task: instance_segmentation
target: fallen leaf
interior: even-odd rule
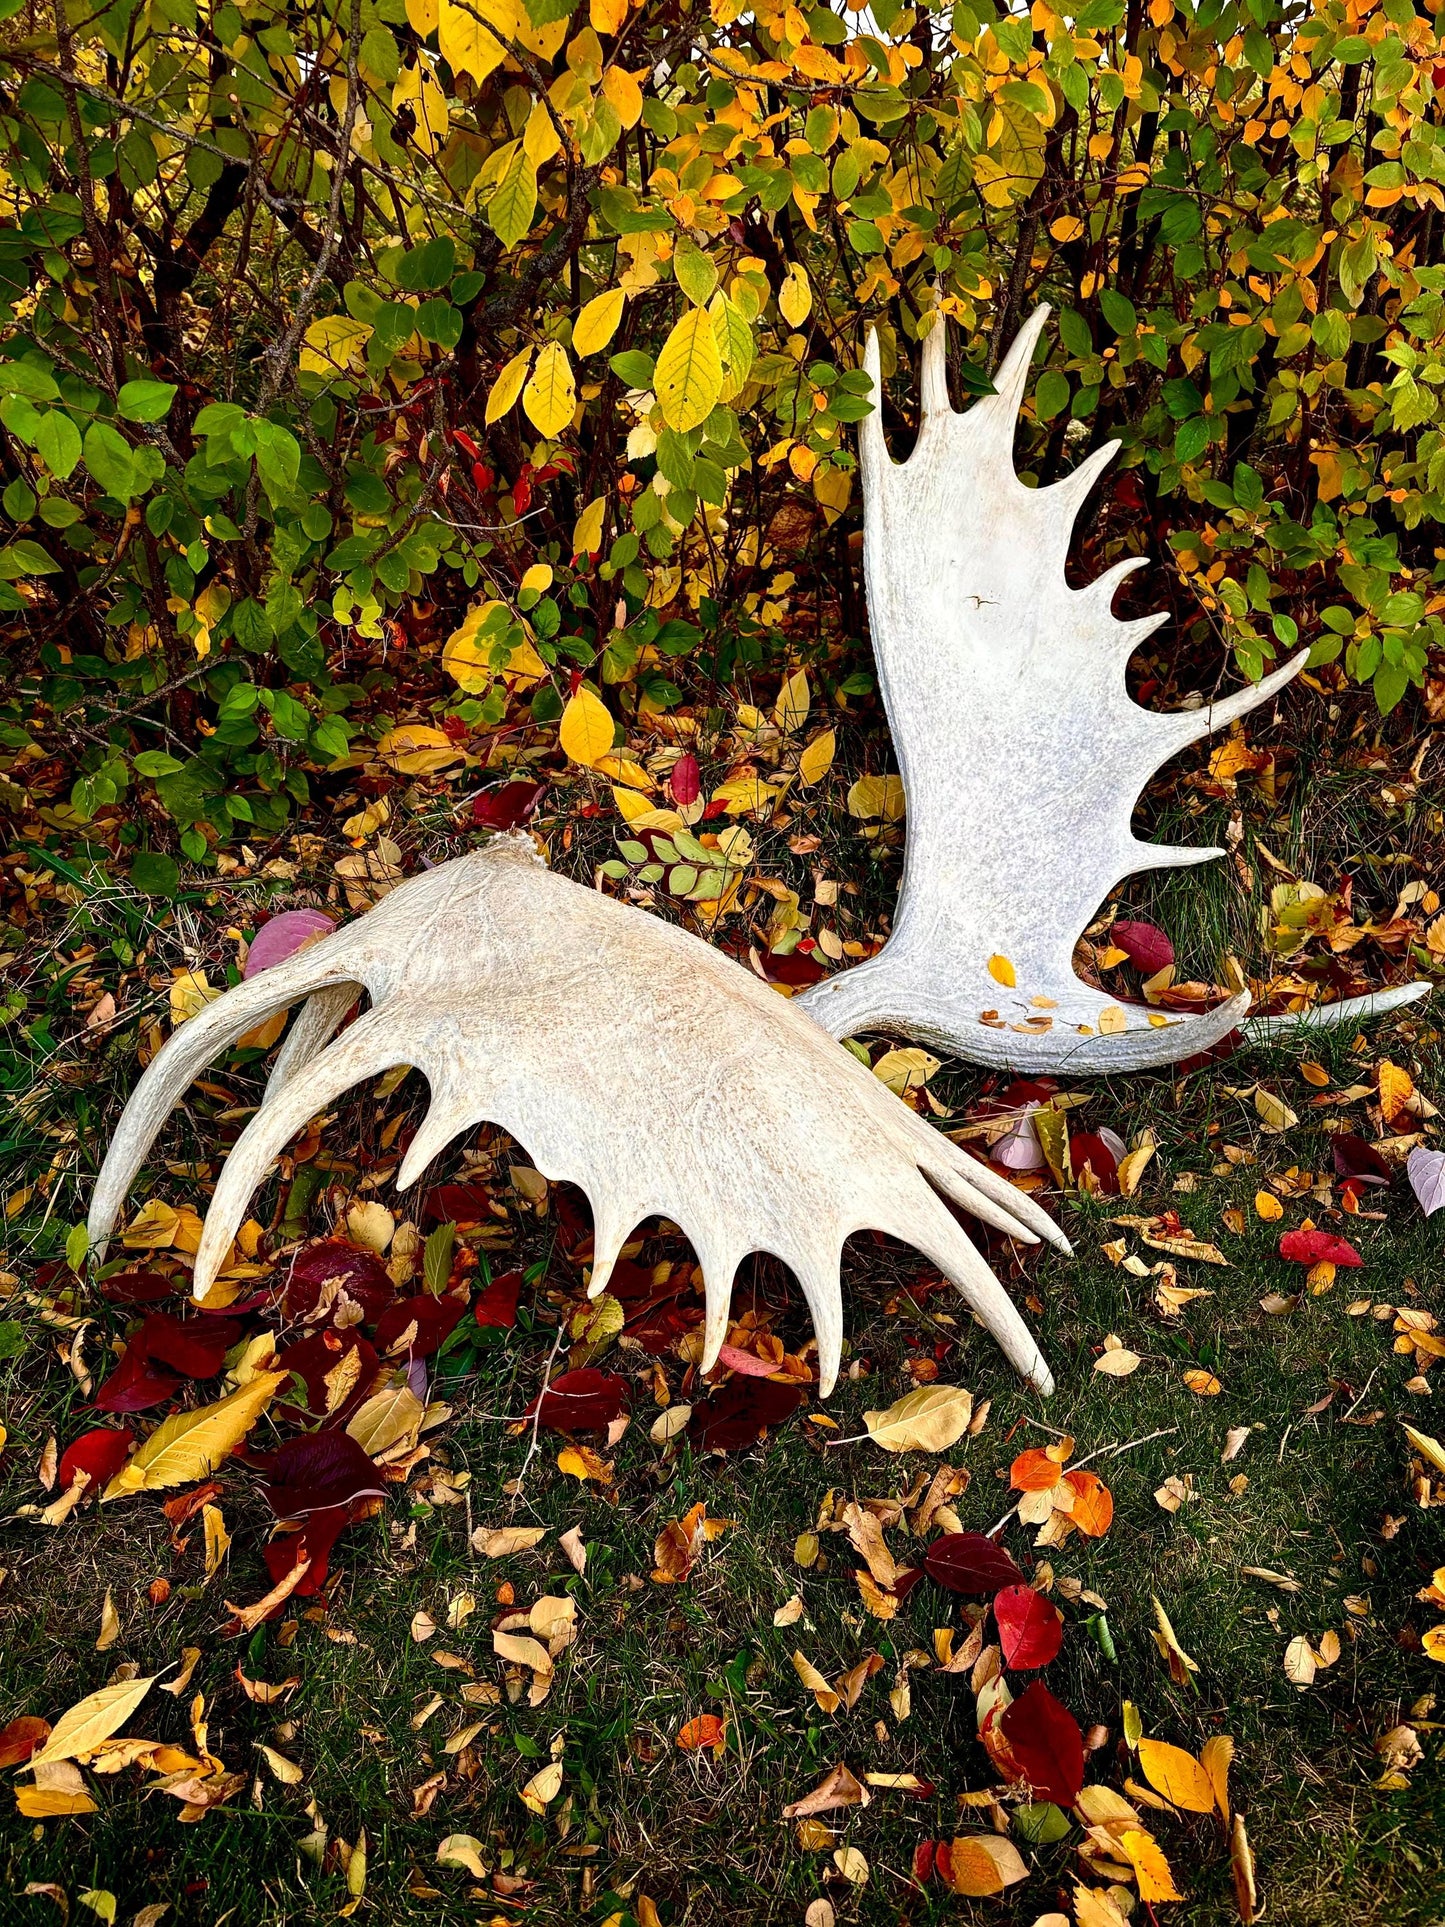
[[[1257,1916],[1258,1901],[1253,1854],[1248,1840],[1243,1815],[1235,1814],[1230,1839],[1231,1872],[1235,1891],[1237,1908],[1243,1927],[1251,1927]]]
[[[1142,1829],[1125,1829],[1118,1839],[1134,1868],[1140,1899],[1146,1902],[1179,1900],[1184,1897],[1176,1889],[1167,1859],[1154,1837]]]
[[[833,1856],[834,1865],[840,1877],[857,1887],[865,1886],[869,1877],[869,1866],[866,1858],[859,1849],[849,1846],[836,1849]]]
[[[1417,1146],[1409,1155],[1406,1166],[1407,1174],[1411,1187],[1427,1218],[1445,1207],[1445,1152]]]
[[[1033,1588],[1026,1585],[1015,1585],[1001,1590],[994,1596],[993,1608],[1005,1665],[1017,1669],[1033,1669],[1049,1664],[1062,1648],[1063,1624],[1059,1610]]]
[[[1357,1268],[1363,1266],[1364,1260],[1356,1249],[1345,1240],[1326,1232],[1311,1228],[1304,1228],[1283,1234],[1279,1241],[1279,1256],[1288,1261],[1309,1266],[1327,1263],[1339,1268]]]
[[[886,1410],[865,1411],[863,1420],[873,1441],[892,1454],[912,1451],[941,1452],[950,1449],[967,1429],[972,1416],[972,1394],[963,1388],[938,1384],[923,1386],[899,1399]]]
[[[473,1551],[488,1559],[498,1559],[531,1550],[545,1538],[549,1529],[545,1527],[509,1526],[491,1529],[480,1527],[473,1531],[470,1542]]]
[[[107,1588],[102,1608],[100,1632],[95,1642],[95,1650],[104,1651],[116,1644],[121,1634],[121,1623],[115,1607],[111,1590]]]
[[[1003,1588],[1023,1582],[1023,1575],[1008,1552],[994,1540],[982,1534],[966,1532],[945,1535],[933,1541],[925,1556],[925,1569],[930,1577],[951,1591],[968,1594],[994,1594]]]
[[[1199,1761],[1181,1748],[1151,1738],[1141,1738],[1138,1744],[1138,1755],[1145,1777],[1154,1789],[1175,1806],[1202,1813],[1213,1812],[1215,1805],[1213,1789],[1209,1776]]]
[[[304,1777],[303,1768],[265,1743],[255,1742],[257,1750],[262,1754],[276,1779],[283,1784],[299,1784]]]
[[[1202,1397],[1211,1397],[1219,1395],[1223,1389],[1220,1380],[1211,1372],[1196,1367],[1183,1373],[1183,1383],[1194,1395]]]
[[[1256,1087],[1254,1094],[1255,1109],[1261,1120],[1261,1130],[1266,1134],[1272,1135],[1279,1134],[1298,1124],[1297,1114],[1279,1098],[1262,1087]]]
[[[438,1846],[436,1859],[439,1866],[461,1868],[480,1880],[486,1879],[487,1869],[482,1859],[483,1844],[477,1837],[463,1833],[447,1835]]]
[[[143,1490],[160,1489],[202,1478],[215,1468],[242,1441],[288,1376],[286,1372],[261,1373],[232,1393],[211,1405],[173,1415],[162,1423],[104,1488],[103,1501]]]
[[[955,1894],[973,1898],[984,1897],[1004,1891],[1006,1887],[1028,1877],[1027,1865],[1012,1842],[996,1834],[979,1834],[954,1838],[950,1845],[948,1860],[948,1883]]]
[[[1065,1809],[1073,1806],[1083,1785],[1084,1753],[1082,1733],[1074,1717],[1039,1680],[1034,1682],[1002,1712],[999,1725],[1018,1770],[1017,1777],[1027,1782],[1038,1800],[1051,1801]]]
[[[682,1751],[699,1751],[709,1747],[719,1758],[726,1748],[727,1719],[709,1713],[696,1716],[685,1723],[678,1733],[676,1744]]]
[[[870,1805],[871,1796],[844,1763],[836,1764],[812,1792],[782,1809],[782,1817],[786,1819],[807,1817],[836,1809]]]
[[[546,1807],[559,1793],[563,1779],[563,1766],[561,1761],[552,1761],[536,1773],[519,1792],[519,1797],[529,1810],[541,1817]]]
[[[1094,1364],[1094,1371],[1115,1378],[1120,1378],[1132,1374],[1142,1362],[1140,1355],[1125,1347],[1116,1334],[1109,1334],[1104,1341],[1105,1348]]]
[[[70,1760],[96,1747],[119,1729],[141,1703],[155,1679],[153,1675],[114,1683],[99,1689],[75,1704],[56,1722],[43,1749],[29,1760],[32,1770],[51,1763]]]

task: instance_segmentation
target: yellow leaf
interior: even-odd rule
[[[1199,1368],[1193,1368],[1183,1373],[1183,1381],[1186,1387],[1197,1396],[1210,1397],[1219,1395],[1222,1390],[1222,1383],[1214,1374]]]
[[[812,303],[812,292],[806,272],[800,263],[795,262],[790,266],[779,290],[778,301],[779,310],[788,324],[796,329],[810,313]]]
[[[301,1767],[271,1747],[261,1742],[256,1742],[257,1749],[262,1753],[276,1779],[283,1784],[298,1784],[304,1777]]]
[[[1255,1195],[1254,1208],[1259,1218],[1267,1222],[1278,1221],[1284,1214],[1283,1205],[1273,1193],[1265,1190],[1261,1190]]]
[[[151,1199],[145,1203],[122,1235],[122,1244],[132,1249],[152,1249],[173,1245],[181,1222],[178,1212],[161,1200]]]
[[[502,369],[489,391],[485,411],[485,423],[490,426],[511,410],[521,393],[526,380],[533,350],[528,346],[511,358]]]
[[[411,775],[433,774],[463,759],[465,752],[441,730],[429,725],[412,723],[401,725],[387,733],[375,746],[379,758],[399,773]]]
[[[544,102],[534,101],[521,137],[523,149],[535,167],[540,167],[560,151],[561,141],[555,123]]]
[[[528,567],[520,580],[519,589],[524,592],[533,592],[538,595],[544,594],[551,586],[554,578],[554,572],[550,564],[543,562],[537,562]]]
[[[560,722],[559,739],[562,748],[571,760],[590,768],[611,751],[615,735],[614,720],[602,700],[584,685],[568,701]]]
[[[787,676],[783,682],[773,711],[773,721],[780,730],[790,731],[800,728],[807,718],[810,705],[810,689],[806,670],[800,668]]]
[[[449,114],[447,100],[428,59],[421,57],[415,67],[403,70],[393,87],[392,104],[395,111],[410,104],[414,123],[413,141],[420,151],[430,157],[436,155],[447,140],[449,132]]]
[[[1438,1662],[1445,1662],[1445,1623],[1429,1628],[1422,1638],[1422,1648],[1427,1656]]]
[[[129,1718],[144,1698],[156,1675],[112,1683],[99,1689],[71,1707],[56,1723],[43,1748],[28,1763],[31,1770],[53,1762],[70,1760],[95,1748],[117,1731]]]
[[[1282,1100],[1262,1087],[1257,1087],[1254,1094],[1255,1108],[1261,1120],[1261,1128],[1265,1134],[1279,1134],[1297,1124],[1299,1118]]]
[[[370,325],[344,314],[326,317],[310,323],[303,337],[299,360],[300,372],[332,377],[358,371],[363,365],[363,351],[373,332]]]
[[[898,821],[905,815],[906,800],[901,778],[895,774],[885,775],[868,775],[858,778],[848,790],[847,805],[850,814],[864,821],[880,817],[887,821]]]
[[[1394,1124],[1402,1112],[1407,1109],[1415,1089],[1412,1077],[1408,1071],[1384,1059],[1380,1064],[1378,1074],[1378,1087],[1381,1109],[1386,1123]]]
[[[999,984],[1008,988],[1016,987],[1017,979],[1014,965],[1007,957],[1000,954],[994,954],[989,958],[987,967],[990,976]]]
[[[631,129],[641,117],[643,102],[639,81],[624,69],[612,67],[603,76],[602,93],[615,109],[625,129]]]
[[[1080,217],[1069,215],[1058,217],[1050,226],[1049,232],[1054,239],[1062,243],[1067,243],[1078,239],[1084,231],[1084,225]]]
[[[589,23],[598,34],[614,35],[619,31],[626,19],[628,8],[628,0],[589,0]]]
[[[563,1767],[561,1761],[552,1761],[531,1778],[521,1790],[519,1797],[531,1811],[540,1816],[560,1791],[563,1775]]]
[[[887,1409],[864,1412],[864,1423],[872,1440],[890,1453],[916,1451],[945,1452],[965,1433],[972,1416],[973,1405],[971,1393],[960,1387],[930,1384],[907,1394]]]
[[[259,1373],[243,1387],[209,1406],[173,1414],[145,1441],[109,1483],[102,1496],[105,1501],[137,1491],[160,1489],[204,1477],[214,1469],[244,1437],[288,1376],[287,1372]]]
[[[479,81],[485,80],[504,58],[505,49],[497,34],[488,30],[487,21],[496,26],[503,38],[512,38],[517,26],[516,0],[439,0],[438,42],[442,56],[455,72],[466,72]]]
[[[1422,1456],[1440,1472],[1445,1473],[1445,1445],[1435,1438],[1418,1430],[1407,1423],[1402,1422],[1402,1427],[1412,1448]]]
[[[368,1398],[349,1420],[345,1430],[374,1458],[400,1444],[414,1444],[426,1408],[406,1384],[388,1387]]]
[[[122,1626],[115,1606],[111,1589],[107,1588],[102,1609],[100,1632],[95,1643],[96,1650],[101,1651],[107,1650],[115,1644],[121,1636]]]
[[[1229,1735],[1218,1735],[1207,1740],[1201,1750],[1200,1762],[1209,1779],[1217,1806],[1224,1820],[1228,1822],[1230,1815],[1228,1791],[1228,1773],[1234,1754],[1234,1741]]]
[[[573,326],[572,349],[580,356],[588,356],[604,349],[616,332],[625,306],[625,294],[621,288],[611,288],[595,296],[582,307]]]
[[[406,0],[406,11],[408,22],[420,38],[424,39],[437,29],[439,17],[439,0]]]
[[[993,1833],[954,1838],[949,1849],[950,1885],[954,1893],[967,1897],[985,1897],[1002,1892],[1007,1886],[1027,1877],[1028,1867],[1011,1841]]]
[[[918,1047],[890,1048],[872,1067],[874,1075],[900,1096],[923,1088],[938,1069],[940,1060]]]
[[[16,1789],[16,1808],[23,1817],[35,1819],[82,1815],[97,1811],[97,1804],[82,1784],[78,1787],[51,1785],[22,1785]]]
[[[500,666],[493,668],[493,653],[510,623],[510,615],[499,601],[489,600],[472,608],[444,646],[442,664],[447,673],[468,693],[485,693],[497,673],[515,681],[515,687],[526,688],[545,677],[547,668],[526,637],[501,653]],[[504,612],[506,619],[500,631],[495,629],[498,612]]]
[[[566,352],[559,343],[550,342],[541,349],[531,376],[523,390],[523,409],[541,435],[553,440],[570,424],[576,405],[576,392],[572,370]]]
[[[1142,1829],[1125,1829],[1120,1836],[1120,1842],[1135,1870],[1140,1899],[1146,1901],[1169,1901],[1183,1898],[1174,1885],[1168,1861],[1154,1837]]]
[[[573,556],[594,555],[600,554],[603,544],[603,533],[607,502],[605,497],[598,497],[589,503],[575,521],[572,542]]]
[[[1191,1755],[1182,1749],[1154,1739],[1141,1738],[1138,1749],[1140,1762],[1145,1776],[1152,1787],[1176,1806],[1200,1813],[1213,1812],[1215,1804],[1212,1783],[1203,1766]]]
[[[686,432],[703,424],[718,401],[724,375],[712,322],[705,309],[689,308],[673,327],[659,355],[655,373],[655,390],[666,424],[678,432]]]
[[[834,761],[836,746],[835,732],[830,729],[819,734],[810,741],[800,756],[798,770],[799,780],[805,785],[816,784],[828,772]]]
[[[524,146],[518,144],[488,200],[486,220],[506,248],[513,246],[528,233],[536,211],[538,187],[536,166]]]

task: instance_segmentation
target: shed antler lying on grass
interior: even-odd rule
[[[705,1369],[726,1337],[732,1277],[747,1252],[767,1250],[795,1271],[815,1322],[822,1392],[836,1381],[842,1336],[840,1253],[850,1233],[874,1227],[917,1247],[953,1280],[1019,1371],[1047,1394],[1053,1379],[1020,1314],[932,1187],[1013,1238],[1070,1247],[1045,1212],[933,1129],[795,1006],[702,939],[546,871],[527,835],[508,836],[401,884],[362,918],[229,991],[176,1030],[142,1077],[121,1119],[94,1193],[88,1228],[93,1248],[103,1248],[131,1182],[170,1111],[202,1068],[268,1015],[309,998],[279,1058],[263,1103],[230,1153],[210,1207],[194,1269],[195,1296],[208,1294],[254,1191],[287,1141],[346,1090],[399,1064],[419,1067],[432,1087],[432,1104],[405,1157],[398,1182],[405,1189],[457,1134],[485,1121],[514,1134],[548,1178],[576,1182],[589,1196],[596,1221],[591,1292],[602,1291],[628,1233],[653,1214],[676,1221],[691,1238],[703,1271],[706,1302]],[[333,1043],[329,1040],[362,990],[372,1006]]]
[[[1129,823],[1145,781],[1171,756],[1272,698],[1305,664],[1303,652],[1255,685],[1195,710],[1156,714],[1137,705],[1125,690],[1125,664],[1165,615],[1120,622],[1110,611],[1115,589],[1145,558],[1124,560],[1081,591],[1068,586],[1064,570],[1075,516],[1119,444],[1107,443],[1051,488],[1028,489],[1013,469],[1013,436],[1035,346],[1049,310],[1041,305],[1017,336],[996,378],[996,392],[958,415],[948,401],[942,316],[923,342],[921,426],[913,455],[901,466],[890,459],[882,428],[880,352],[874,335],[865,354],[876,406],[860,427],[865,569],[872,644],[907,802],[905,868],[891,939],[876,956],[817,985],[798,1000],[834,1036],[884,1029],[927,1040],[974,1062],[1036,1072],[1098,1073],[1171,1063],[1212,1046],[1242,1022],[1248,994],[1186,1019],[1119,1003],[1075,976],[1073,948],[1111,889],[1136,869],[1190,865],[1225,854],[1217,848],[1166,847],[1137,840]],[[1306,1023],[1349,1024],[1408,1002],[1429,990],[1422,982],[1315,1008],[1301,1017],[1249,1019],[1243,1027],[1256,1039]]]

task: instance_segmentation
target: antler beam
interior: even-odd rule
[[[817,1331],[821,1391],[837,1378],[843,1330],[839,1269],[845,1239],[873,1227],[918,1247],[955,1283],[1017,1369],[1046,1394],[1053,1378],[1023,1320],[938,1193],[1013,1238],[1070,1248],[1046,1212],[927,1124],[801,1012],[732,959],[686,932],[546,871],[526,834],[505,838],[407,881],[355,922],[224,994],[175,1031],[131,1094],[98,1180],[88,1221],[92,1247],[102,1251],[132,1181],[170,1110],[203,1067],[259,1021],[305,998],[261,1106],[229,1155],[211,1203],[194,1269],[195,1296],[207,1297],[254,1191],[285,1144],[346,1090],[400,1064],[418,1067],[431,1083],[432,1105],[400,1168],[404,1190],[457,1134],[488,1120],[516,1136],[545,1176],[581,1185],[594,1208],[593,1296],[604,1290],[621,1246],[639,1221],[660,1214],[689,1234],[704,1273],[706,1370],[726,1337],[733,1274],[748,1251],[766,1250],[793,1268]],[[372,1006],[334,1041],[328,1040],[363,990]]]
[[[1033,354],[1049,308],[1040,306],[1017,336],[996,378],[996,392],[959,415],[948,401],[942,316],[922,344],[922,425],[910,460],[895,465],[884,442],[880,354],[875,334],[866,345],[875,409],[860,425],[865,575],[874,655],[908,805],[904,875],[890,940],[874,958],[824,981],[796,1000],[835,1037],[877,1029],[918,1037],[974,1062],[1032,1072],[1102,1073],[1165,1064],[1209,1048],[1241,1023],[1250,999],[1242,993],[1209,1013],[1182,1018],[1117,1002],[1075,976],[1073,947],[1111,890],[1134,870],[1199,864],[1224,851],[1143,843],[1130,828],[1134,805],[1148,778],[1173,755],[1272,698],[1305,664],[1303,652],[1254,686],[1192,711],[1158,714],[1135,704],[1124,685],[1127,660],[1166,616],[1121,622],[1110,611],[1116,588],[1144,559],[1124,560],[1081,591],[1067,585],[1065,563],[1076,514],[1120,444],[1107,443],[1051,488],[1028,489],[1014,472],[1012,444]],[[1302,1021],[1349,1024],[1427,993],[1422,983],[1313,1010]],[[1250,1020],[1254,1036],[1270,1035],[1302,1019]]]

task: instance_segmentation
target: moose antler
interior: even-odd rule
[[[195,1264],[194,1295],[207,1297],[254,1190],[287,1140],[350,1087],[401,1064],[419,1067],[432,1087],[432,1104],[401,1165],[402,1189],[460,1132],[487,1120],[514,1134],[546,1176],[580,1184],[594,1207],[593,1295],[603,1291],[623,1242],[641,1219],[660,1214],[684,1227],[702,1264],[706,1303],[704,1369],[711,1366],[726,1335],[732,1278],[744,1254],[764,1249],[793,1268],[814,1317],[822,1392],[836,1380],[842,1337],[840,1250],[853,1231],[874,1227],[918,1247],[953,1280],[1020,1372],[1047,1394],[1053,1379],[1021,1316],[932,1186],[1010,1237],[1070,1248],[1049,1217],[1020,1192],[925,1123],[818,1026],[738,963],[691,934],[546,871],[526,834],[504,838],[402,883],[365,916],[221,996],[176,1030],[145,1072],[121,1119],[96,1186],[89,1219],[91,1247],[102,1250],[130,1184],[169,1111],[204,1066],[260,1020],[305,998],[262,1104],[228,1157],[211,1203]],[[362,990],[372,1006],[334,1042],[328,1041]]]
[[[866,345],[875,409],[860,425],[865,571],[873,649],[908,806],[904,875],[890,940],[875,957],[819,984],[797,1000],[835,1037],[873,1028],[910,1034],[976,1062],[1028,1071],[1104,1072],[1169,1063],[1212,1046],[1239,1025],[1250,999],[1241,993],[1211,1012],[1182,1019],[1119,1004],[1075,976],[1072,950],[1110,890],[1136,869],[1198,864],[1224,851],[1152,844],[1135,838],[1129,821],[1145,781],[1172,755],[1272,698],[1305,664],[1303,652],[1255,685],[1195,710],[1157,714],[1134,703],[1124,686],[1127,659],[1166,615],[1121,622],[1110,611],[1115,589],[1145,558],[1128,558],[1080,591],[1067,585],[1064,566],[1076,513],[1120,444],[1107,443],[1050,488],[1028,489],[1013,470],[1012,441],[1035,346],[1050,309],[1041,305],[1018,334],[996,378],[996,392],[958,415],[947,398],[944,321],[940,315],[922,345],[922,421],[914,454],[901,466],[890,460],[881,420],[881,366],[876,334]],[[1319,1008],[1296,1018],[1251,1020],[1245,1027],[1259,1037],[1308,1022],[1350,1023],[1425,995],[1429,985],[1413,984]]]

